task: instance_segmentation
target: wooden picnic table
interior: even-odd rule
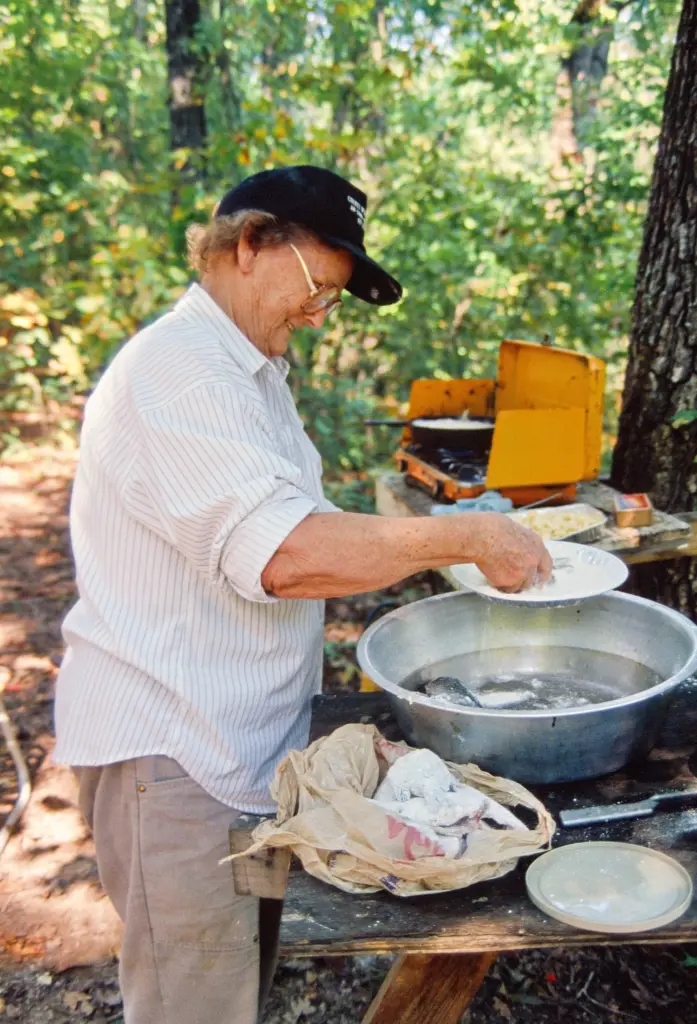
[[[386,893],[353,896],[319,881],[295,867],[287,878],[281,930],[281,955],[297,957],[361,954],[399,954],[362,1024],[457,1024],[499,952],[547,947],[576,947],[615,944],[681,943],[697,941],[697,900],[680,920],[662,929],[634,936],[612,936],[580,931],[544,916],[527,897],[523,873],[531,860],[525,858],[508,876],[459,891],[403,899]],[[552,786],[530,787],[556,817],[560,809],[641,798],[671,788],[697,788],[697,684],[688,682],[681,688],[670,709],[656,747],[648,757],[602,779]],[[671,854],[695,877],[697,870],[697,811],[660,811],[651,818],[557,831],[553,846],[592,840],[615,840],[638,843]],[[349,722],[372,722],[390,739],[401,738],[385,694],[379,693],[315,697],[310,739],[315,739]],[[235,862],[244,879],[245,860]],[[239,840],[231,836],[231,848],[240,850]]]

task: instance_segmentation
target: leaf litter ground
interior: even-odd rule
[[[16,924],[17,891],[1,892],[0,963],[0,1018],[28,1024],[64,1024],[77,1021],[120,1024],[122,1017],[110,909],[100,890],[90,838],[72,818],[69,844],[54,823],[73,813],[64,776],[51,767],[53,686],[61,654],[60,621],[74,597],[67,531],[67,502],[75,461],[74,454],[43,449],[8,457],[0,470],[0,596],[1,606],[0,663],[12,672],[5,699],[36,784],[33,808],[0,861],[0,876],[12,870],[12,845],[16,863],[39,893],[41,926],[33,920],[34,905],[18,901],[27,925],[8,929],[6,921]],[[697,1024],[697,946],[618,946],[502,955],[488,975],[462,1024],[551,1024],[557,1022],[620,1024]],[[390,957],[283,960],[262,1024],[353,1024],[361,1019],[390,965]],[[325,639],[325,688],[334,692],[357,689],[359,678],[352,652],[368,611],[386,597],[382,594],[329,603]],[[16,782],[11,760],[4,748],[0,752],[0,814],[7,815],[16,797]],[[405,588],[393,588],[388,597],[402,601],[431,593],[432,581],[424,577]],[[67,919],[83,933],[77,946],[66,932]],[[64,909],[51,917],[51,906]],[[29,869],[38,861],[39,875]]]

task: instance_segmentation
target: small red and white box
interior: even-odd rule
[[[619,528],[649,526],[653,522],[654,509],[650,499],[646,493],[636,493],[634,494],[624,494],[616,496],[614,500],[614,509],[616,522]]]

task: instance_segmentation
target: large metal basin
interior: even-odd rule
[[[389,695],[405,738],[414,745],[429,747],[444,758],[458,763],[473,762],[492,773],[529,783],[547,783],[589,778],[617,770],[635,757],[646,754],[654,743],[673,690],[697,670],[697,629],[686,617],[657,603],[622,593],[613,593],[572,606],[544,609],[492,603],[464,591],[419,600],[390,613],[368,628],[358,644],[357,657],[362,670]],[[637,692],[623,693],[624,681],[618,678],[616,699],[576,708],[528,711],[446,708],[422,694],[409,691],[400,684],[416,673],[455,655],[517,647],[523,662],[545,657],[545,648],[575,648],[628,658],[655,673],[661,681]]]

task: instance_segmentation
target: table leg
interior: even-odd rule
[[[439,954],[408,954],[399,957],[393,965],[361,1024],[459,1024],[462,1015],[473,999],[497,953],[481,953]]]

